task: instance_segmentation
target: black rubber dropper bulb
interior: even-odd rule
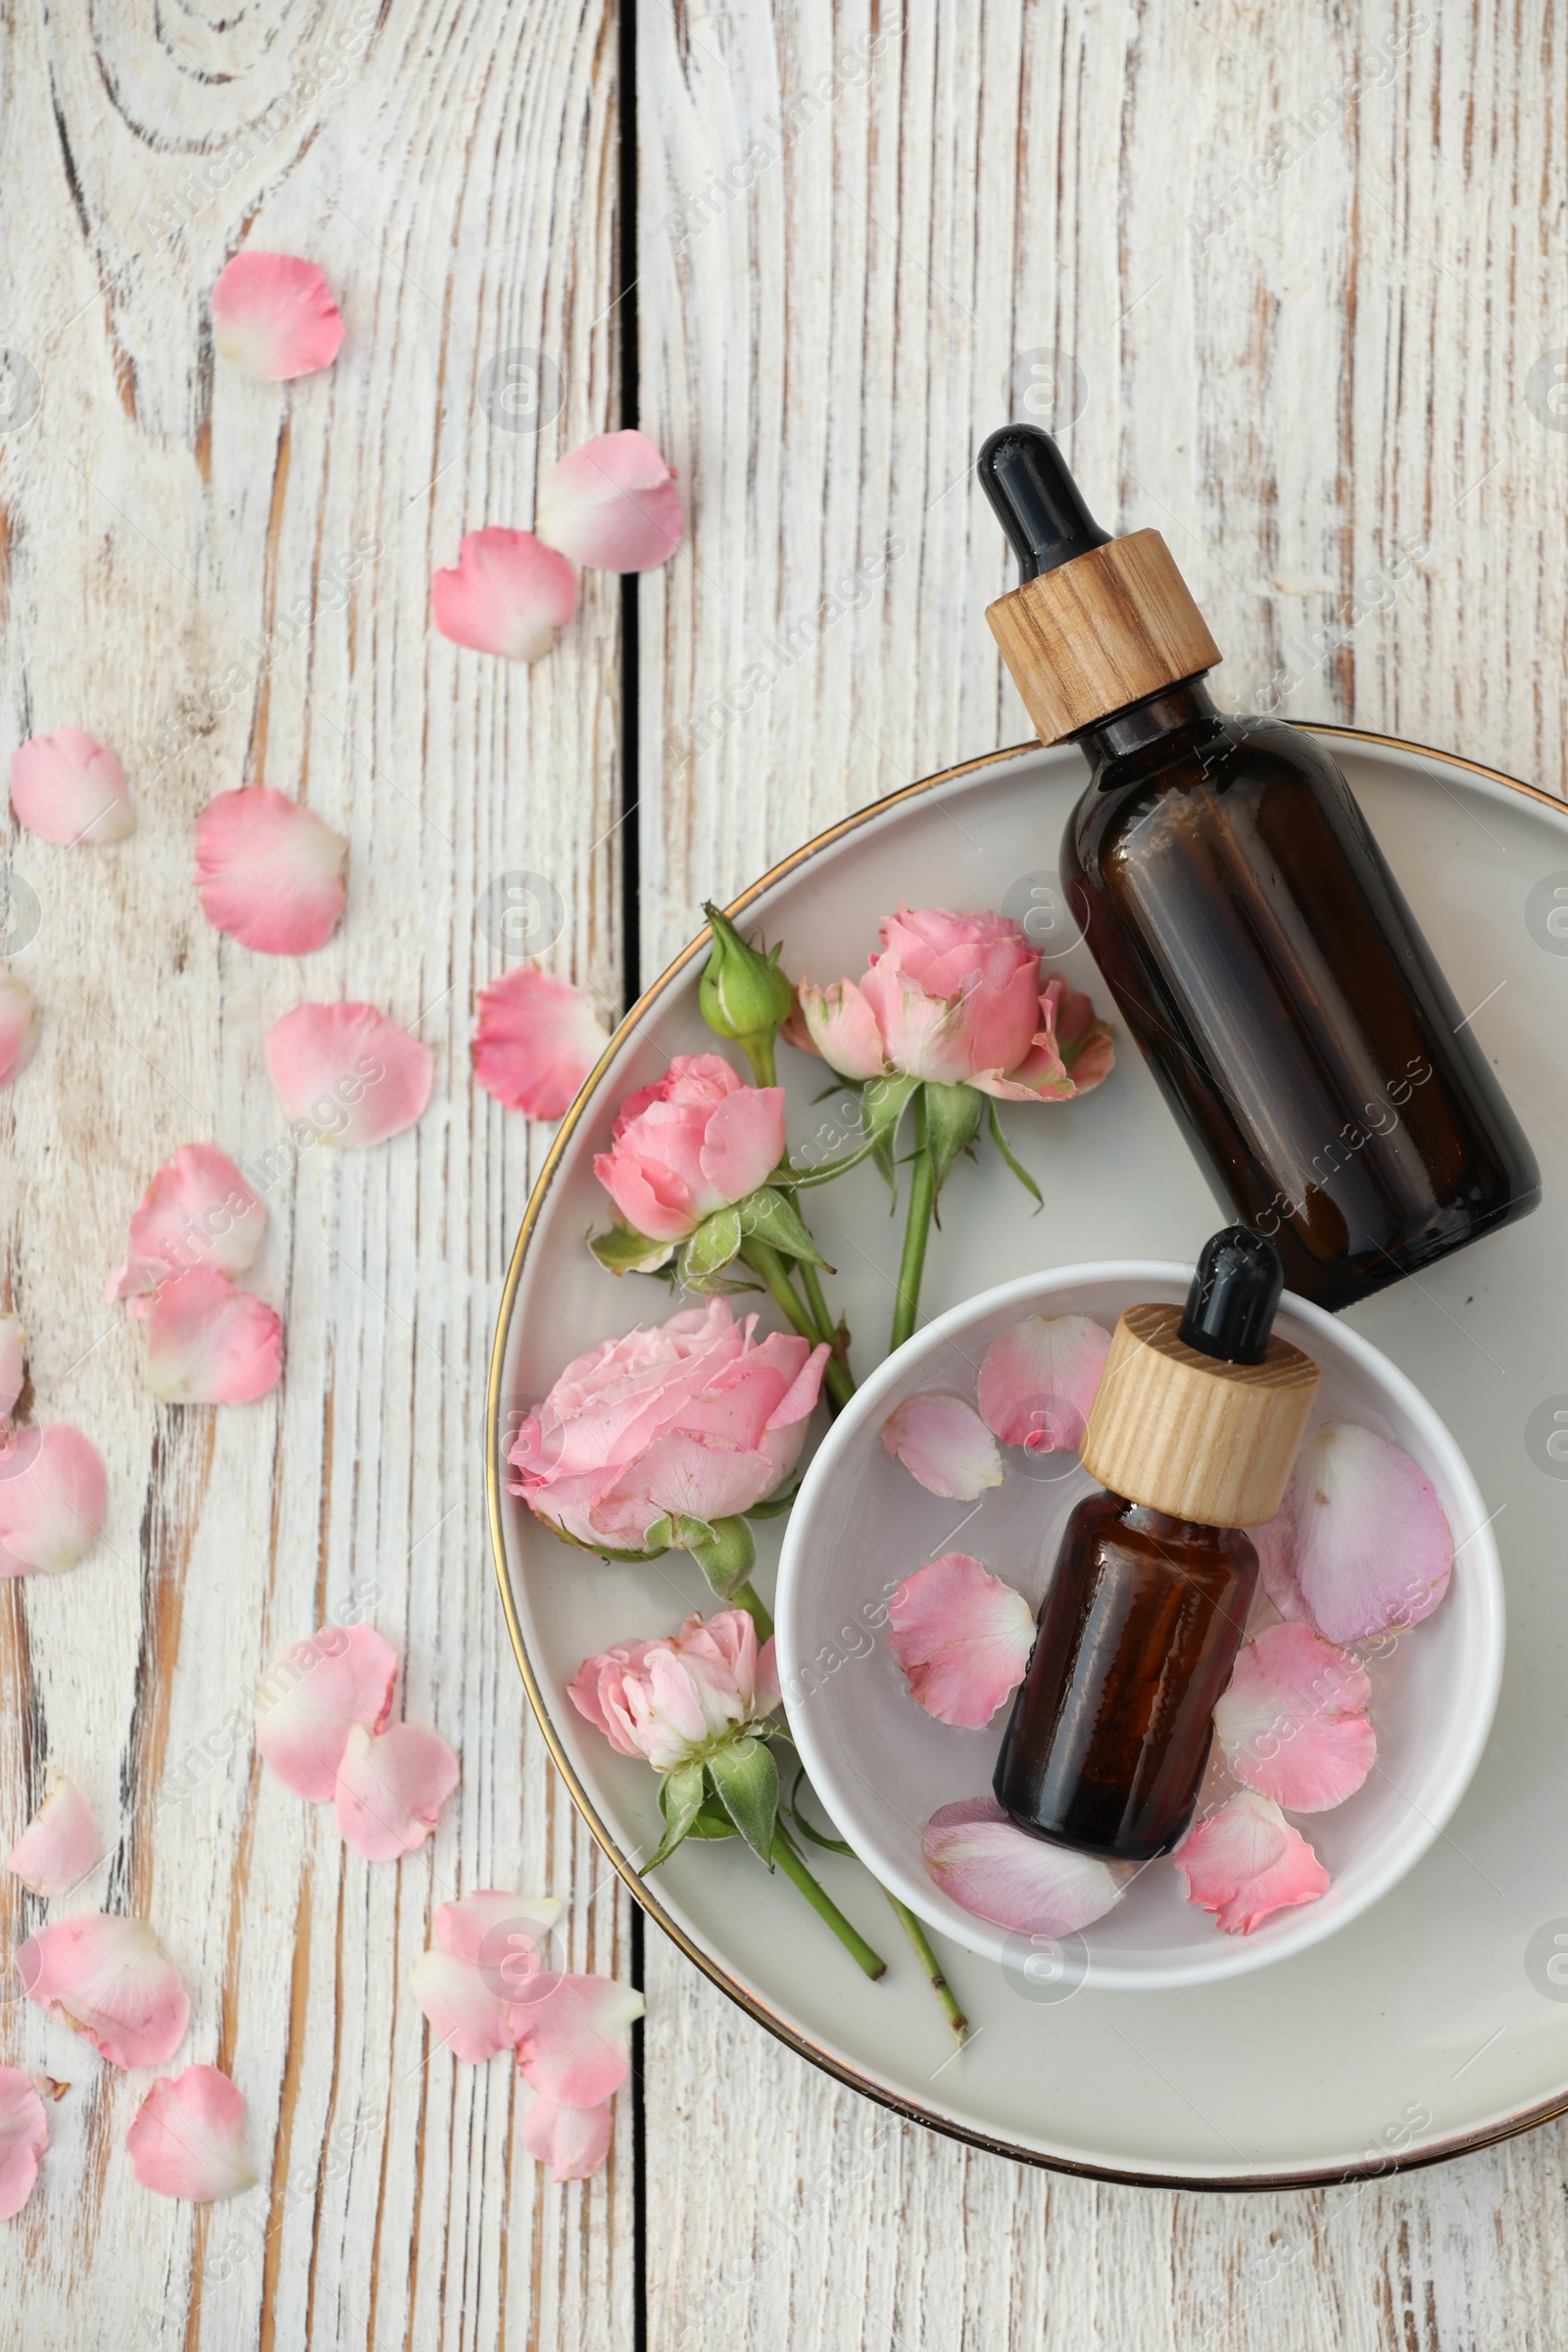
[[[1245,1226],[1232,1226],[1212,1236],[1200,1253],[1177,1336],[1188,1347],[1212,1358],[1250,1366],[1261,1363],[1284,1286],[1285,1272],[1282,1255],[1273,1241]]]
[[[1108,542],[1111,537],[1095,522],[1054,438],[1041,427],[1011,423],[990,434],[976,460],[980,483],[1018,558],[1021,581],[1029,580]]]

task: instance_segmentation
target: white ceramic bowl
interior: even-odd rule
[[[1304,1950],[1355,1917],[1391,1887],[1438,1838],[1471,1779],[1488,1738],[1502,1671],[1503,1600],[1497,1554],[1477,1487],[1453,1439],[1409,1379],[1345,1324],[1287,1293],[1275,1328],[1318,1363],[1322,1377],[1312,1421],[1356,1420],[1405,1448],[1433,1481],[1456,1539],[1455,1573],[1440,1608],[1369,1660],[1379,1759],[1364,1786],[1339,1808],[1295,1819],[1333,1876],[1329,1891],[1316,1902],[1277,1913],[1250,1936],[1229,1936],[1187,1900],[1168,1858],[1143,1869],[1115,1909],[1077,1937],[1045,1950],[967,1912],[936,1887],[921,1860],[921,1830],[937,1806],[989,1791],[1006,1707],[981,1732],[943,1726],[913,1701],[886,1643],[886,1600],[901,1579],[949,1548],[969,1551],[1039,1605],[1066,1514],[1095,1485],[1070,1453],[1030,1465],[1019,1448],[1003,1447],[1007,1476],[976,1505],[930,1495],[879,1444],[881,1424],[909,1396],[931,1388],[973,1396],[978,1364],[992,1339],[1028,1313],[1085,1313],[1109,1328],[1132,1302],[1184,1299],[1193,1267],[1135,1259],[1060,1268],[990,1290],[932,1321],[880,1367],[841,1414],[815,1455],[789,1517],[776,1600],[778,1657],[790,1726],[818,1796],[856,1852],[884,1886],[955,1941],[1016,1971],[1046,1999],[1087,1978],[1096,1987],[1137,1989],[1215,1982]],[[1223,1782],[1216,1757],[1204,1790]],[[1260,1595],[1254,1618],[1275,1617]]]

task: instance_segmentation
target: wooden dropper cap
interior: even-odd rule
[[[1233,1227],[1212,1238],[1202,1253],[1185,1308],[1150,1303],[1127,1309],[1117,1326],[1081,1446],[1082,1464],[1111,1492],[1179,1519],[1218,1527],[1255,1527],[1273,1518],[1280,1506],[1319,1381],[1318,1369],[1304,1353],[1272,1334],[1271,1324],[1283,1286],[1283,1263],[1274,1244],[1246,1227]]]
[[[1148,528],[1114,540],[1094,522],[1053,438],[1039,427],[1015,423],[990,435],[976,464],[981,483],[1019,559],[1022,585],[987,608],[987,619],[1043,743],[1054,742],[1216,664],[1222,658],[1159,532]]]

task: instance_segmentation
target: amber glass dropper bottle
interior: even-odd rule
[[[1206,1244],[1185,1308],[1151,1303],[1130,1308],[1119,1321],[1083,1442],[1082,1462],[1109,1490],[1087,1497],[1070,1513],[1041,1613],[1035,1647],[1003,1742],[993,1783],[998,1800],[1020,1826],[1050,1840],[1111,1860],[1142,1862],[1171,1849],[1189,1825],[1209,1751],[1213,1709],[1228,1683],[1257,1580],[1257,1556],[1246,1530],[1277,1512],[1319,1380],[1310,1358],[1270,1332],[1284,1274],[1275,1245],[1245,1228],[1230,1228]]]
[[[1060,855],[1064,890],[1126,1023],[1222,1203],[1281,1249],[1290,1288],[1333,1312],[1526,1215],[1540,1200],[1539,1166],[1471,1025],[1451,993],[1337,764],[1317,739],[1284,722],[1218,710],[1201,677],[1221,657],[1158,531],[1111,539],[1094,522],[1052,438],[1040,428],[1015,424],[990,436],[977,463],[981,482],[1018,556],[1022,584],[989,608],[988,619],[1043,742],[1077,741],[1091,765],[1090,784],[1068,822]]]

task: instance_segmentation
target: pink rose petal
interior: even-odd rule
[[[906,1399],[883,1424],[880,1441],[888,1454],[899,1461],[931,1493],[947,1498],[974,1500],[987,1489],[1003,1484],[1004,1468],[994,1438],[972,1406],[957,1396],[926,1392]]]
[[[26,828],[49,842],[68,846],[82,842],[103,846],[125,838],[136,828],[123,770],[115,753],[76,727],[65,727],[51,735],[31,738],[13,754],[11,764],[11,803],[17,818]]]
[[[25,1338],[20,1318],[0,1314],[0,1438],[8,1431],[12,1413],[24,1383],[25,1373],[24,1353]]]
[[[236,1290],[226,1276],[203,1265],[163,1283],[150,1298],[137,1304],[147,1337],[146,1377],[151,1391],[166,1402],[230,1404],[255,1400],[276,1387],[282,1368],[281,1321],[276,1312],[254,1295]]]
[[[332,1801],[351,1728],[358,1725],[379,1732],[389,1715],[397,1668],[397,1651],[378,1634],[365,1624],[344,1628],[327,1624],[276,1658],[263,1682],[256,1700],[257,1743],[266,1762],[294,1793],[317,1803]]]
[[[1286,1819],[1276,1803],[1245,1788],[1237,1796],[1192,1829],[1175,1849],[1173,1860],[1185,1883],[1189,1902],[1216,1914],[1217,1925],[1228,1934],[1250,1934],[1275,1911],[1317,1899],[1330,1886],[1330,1877],[1307,1842]]]
[[[32,2079],[20,2069],[0,2065],[0,2220],[10,2219],[22,2210],[31,2193],[49,2138],[46,2109]]]
[[[1358,1662],[1303,1625],[1288,1623],[1271,1627],[1240,1650],[1230,1684],[1214,1711],[1214,1726],[1232,1775],[1250,1788],[1291,1810],[1317,1811],[1338,1805],[1362,1785],[1375,1759],[1377,1741],[1366,1712],[1372,1686]]]
[[[41,1927],[17,1949],[15,1963],[25,1992],[34,2002],[88,2040],[110,2062],[122,2068],[161,2064],[172,2055],[186,2030],[190,2006],[177,1973],[146,1921],[87,1914]]]
[[[211,1146],[186,1145],[154,1176],[130,1221],[128,1260],[111,1278],[106,1296],[112,1300],[155,1291],[169,1276],[202,1264],[233,1279],[248,1271],[258,1251],[266,1222],[266,1210],[259,1197],[226,1154]]]
[[[1282,1616],[1313,1626],[1332,1642],[1351,1643],[1420,1622],[1436,1608],[1447,1587],[1453,1563],[1453,1540],[1434,1488],[1410,1456],[1364,1427],[1341,1422],[1323,1426],[1301,1450],[1277,1518],[1253,1533],[1264,1587]]]
[[[0,1092],[10,1086],[31,1057],[37,1043],[35,1002],[31,991],[24,981],[14,975],[0,975]]]
[[[684,526],[675,479],[655,443],[636,429],[599,434],[558,462],[542,478],[536,500],[536,527],[540,538],[580,564],[621,572],[639,572],[665,563],[680,544]]]
[[[567,2105],[536,2093],[522,2122],[520,2137],[529,2154],[551,2167],[556,2182],[585,2179],[595,2172],[608,2154],[612,2135],[612,2110],[608,2103],[585,2107]]]
[[[367,1860],[389,1860],[416,1849],[431,1834],[459,1777],[458,1758],[435,1732],[398,1723],[376,1736],[358,1723],[350,1729],[335,1788],[335,1810],[339,1831],[347,1846]]]
[[[515,1998],[540,1971],[536,1962],[564,1907],[559,1897],[522,1896],[501,1889],[477,1889],[458,1901],[437,1905],[433,1914],[433,1928],[442,1949],[484,1970]]]
[[[319,1141],[347,1148],[368,1147],[407,1128],[420,1116],[429,1099],[434,1065],[429,1048],[408,1035],[370,1004],[353,1002],[333,1004],[306,1003],[278,1019],[270,1031],[265,1049],[270,1073],[289,1119],[313,1127]]]
[[[89,1805],[77,1786],[68,1778],[61,1776],[10,1853],[8,1868],[38,1896],[65,1894],[89,1872],[100,1857],[100,1840]]]
[[[337,924],[347,895],[342,874],[349,844],[310,810],[270,787],[257,785],[218,795],[196,819],[197,889],[210,923],[254,951],[277,955],[299,955],[323,946]]]
[[[448,1951],[430,1948],[418,1956],[410,1972],[409,1986],[437,2039],[450,2047],[456,2059],[481,2064],[511,2045],[511,1996],[497,1991],[474,1964]]]
[[[643,1994],[611,1979],[590,1975],[561,1974],[539,1978],[527,2002],[514,2005],[513,2019],[519,2072],[534,2090],[555,2101],[574,2106],[595,2106],[612,2097],[629,2074],[630,2025],[645,2013]]]
[[[1110,1346],[1110,1336],[1099,1324],[1081,1314],[1054,1317],[1032,1315],[1001,1334],[990,1346],[981,1364],[977,1389],[980,1412],[988,1427],[1004,1443],[1022,1446],[1033,1455],[1078,1448]]]
[[[439,1947],[422,1953],[411,1973],[410,1987],[436,2034],[459,2059],[481,2064],[514,2041],[512,2014],[514,2002],[531,1999],[547,1974],[544,1965],[551,1932],[564,1907],[557,1898],[530,1898],[484,1888],[458,1902],[438,1906],[433,1919]]]
[[[248,250],[235,256],[220,272],[210,297],[216,346],[222,358],[240,373],[263,380],[285,380],[319,370],[331,365],[343,340],[343,321],[319,267],[297,256]]]
[[[478,1022],[472,1044],[473,1068],[479,1083],[502,1103],[532,1118],[555,1119],[564,1115],[609,1041],[590,999],[567,981],[523,965],[501,978],[478,995]]]
[[[932,1815],[924,1833],[922,1850],[928,1874],[943,1892],[978,1917],[1024,1935],[1059,1937],[1074,1933],[1107,1913],[1120,1898],[1131,1869],[1055,1846],[1017,1828],[990,1795],[945,1806]]]
[[[0,1559],[0,1574],[32,1569],[55,1574],[77,1564],[96,1540],[106,1502],[107,1481],[103,1461],[92,1444],[71,1424],[59,1423],[15,1434],[0,1454],[0,1549],[20,1566],[14,1569]]]
[[[1019,1683],[1027,1667],[1035,1637],[1034,1613],[1022,1595],[986,1570],[978,1558],[951,1551],[904,1580],[892,1597],[888,1612],[889,1645],[917,1701],[938,1720],[964,1728],[983,1728]]]
[[[258,2177],[244,2150],[246,2103],[233,2082],[216,2067],[197,2064],[152,2084],[127,2131],[125,2144],[136,2180],[145,2187],[166,2195],[205,2204],[238,2194],[256,2183]]]
[[[432,612],[437,630],[454,643],[484,653],[532,663],[551,651],[558,631],[570,621],[577,608],[578,582],[571,564],[529,532],[491,526],[462,537],[457,566],[436,571],[431,586]]]

